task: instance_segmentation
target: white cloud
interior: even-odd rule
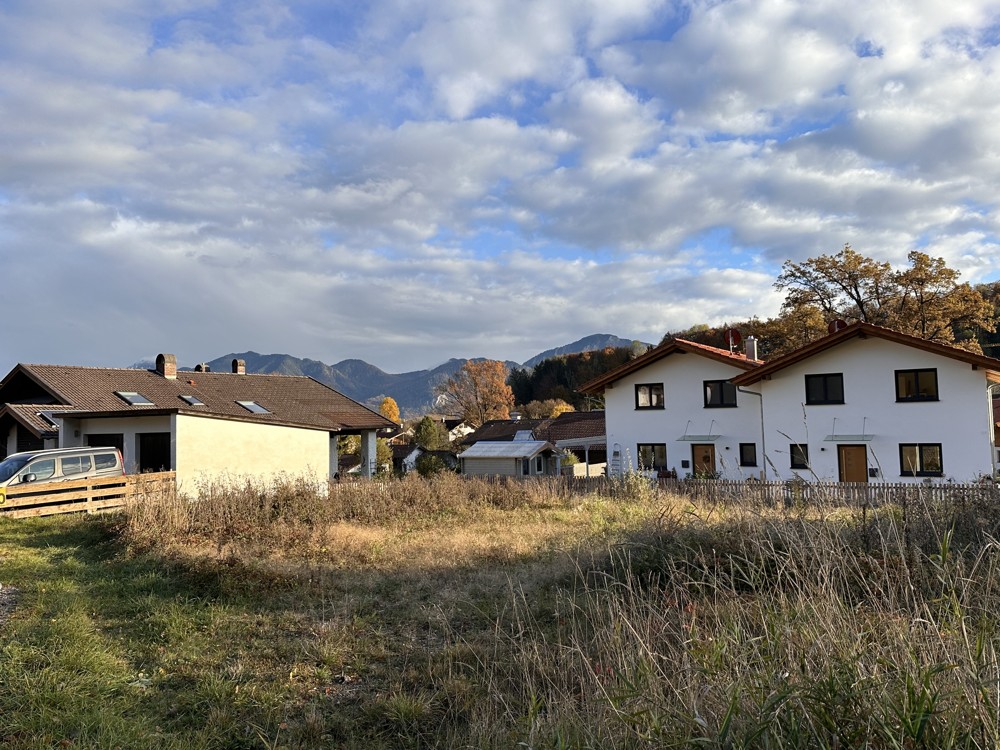
[[[311,2],[170,2],[11,0],[0,12],[0,232],[7,276],[25,280],[9,291],[8,305],[38,311],[31,338],[8,320],[0,325],[11,359],[126,365],[155,347],[194,363],[237,349],[281,350],[326,361],[358,356],[395,371],[473,355],[518,359],[599,330],[656,342],[665,331],[774,313],[779,300],[770,285],[783,260],[836,251],[843,243],[898,264],[913,247],[943,256],[973,282],[997,279],[1000,88],[997,84],[999,3],[975,0],[877,3],[779,0],[711,2],[560,0],[491,2],[384,0],[360,10]],[[117,336],[87,338],[86,331],[109,324]]]

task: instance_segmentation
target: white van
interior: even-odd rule
[[[113,447],[80,447],[74,448],[31,451],[12,454],[0,463],[0,488],[19,487],[32,483],[60,482],[94,477],[121,476],[126,474],[120,451]]]

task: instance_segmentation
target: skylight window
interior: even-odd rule
[[[153,402],[141,394],[137,392],[116,391],[114,394],[130,405],[153,405]]]
[[[196,396],[192,395],[181,395],[180,398],[184,401],[191,406],[205,406],[205,403],[201,399]]]
[[[270,412],[264,407],[255,401],[239,401],[235,402],[252,413],[257,414],[269,414]]]

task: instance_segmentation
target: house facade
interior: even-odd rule
[[[388,419],[309,377],[247,374],[242,360],[234,360],[231,373],[202,371],[178,372],[174,356],[161,353],[153,370],[35,365],[17,365],[0,383],[0,449],[5,455],[22,450],[89,445],[112,445],[121,451],[128,472],[175,470],[179,487],[192,489],[201,480],[222,475],[269,477],[277,475],[305,476],[324,482],[338,470],[337,437],[354,433],[361,436],[363,475],[374,473],[376,431],[392,425]]]
[[[560,458],[553,445],[546,441],[530,439],[530,434],[522,438],[509,441],[479,441],[469,447],[459,455],[461,473],[470,476],[497,476],[520,477],[558,476],[560,472]]]
[[[970,481],[998,476],[997,425],[993,404],[1000,393],[1000,360],[864,323],[855,323],[770,362],[757,361],[753,339],[748,340],[748,353],[737,354],[681,340],[671,341],[581,387],[581,391],[604,394],[610,474],[637,471],[680,477],[858,482]]]
[[[990,398],[1000,385],[1000,360],[864,323],[856,323],[732,379],[738,389],[759,393],[763,403],[763,448],[770,478],[860,482],[873,481],[914,482],[942,480],[969,481],[996,474],[995,430]]]
[[[762,364],[744,353],[733,352],[675,338],[658,346],[639,357],[583,385],[581,391],[604,395],[608,473],[614,475],[635,470],[662,476],[704,476],[743,479],[761,476],[763,461],[760,402],[755,396],[739,393],[730,380]]]

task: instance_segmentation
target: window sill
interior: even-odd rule
[[[655,411],[664,410],[666,406],[637,406],[634,410],[641,411]]]
[[[845,405],[846,401],[806,401],[805,405],[809,406],[818,405]]]
[[[943,472],[909,472],[907,473],[900,474],[900,478],[943,478]]]
[[[706,404],[703,408],[709,409],[732,408],[737,408],[738,404],[724,404],[712,405]]]
[[[938,402],[941,400],[938,398],[926,397],[928,398],[906,398],[902,399],[898,398],[896,399],[896,403],[930,403]]]

